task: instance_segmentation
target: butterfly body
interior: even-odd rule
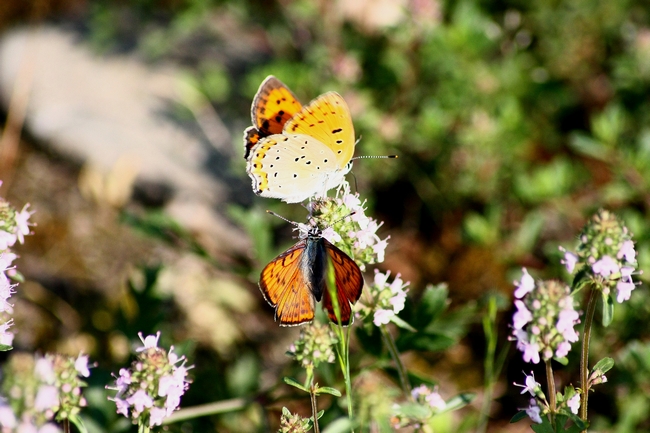
[[[352,316],[351,303],[355,303],[360,297],[363,286],[363,279],[360,269],[352,259],[322,236],[320,230],[313,228],[308,234],[306,238],[301,240],[269,263],[262,271],[259,285],[265,299],[275,310],[275,319],[283,326],[292,326],[312,321],[314,317],[315,301],[322,301],[330,319],[334,322],[338,322],[332,300],[327,287],[327,267],[329,262],[334,269],[337,297],[342,325],[347,325],[351,322]]]
[[[328,190],[340,185],[351,168],[351,162],[355,146],[354,130],[349,110],[345,101],[338,93],[332,92],[325,93],[304,106],[298,102],[288,88],[272,76],[262,84],[253,102],[252,115],[254,126],[245,131],[245,157],[247,161],[247,172],[251,179],[254,192],[262,197],[277,198],[289,203],[300,202],[315,196],[324,196]],[[264,95],[273,93],[274,97]]]

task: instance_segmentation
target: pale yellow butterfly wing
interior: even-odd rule
[[[263,197],[280,199],[288,203],[300,202],[315,196],[324,196],[328,190],[339,185],[343,180],[350,167],[339,168],[335,154],[330,148],[311,136],[303,135],[295,135],[275,134],[261,140],[252,147],[247,166],[247,172],[252,180],[252,186],[255,193]]]

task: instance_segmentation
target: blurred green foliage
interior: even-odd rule
[[[387,267],[408,262],[414,302],[405,313],[405,320],[423,332],[412,334],[401,330],[398,341],[402,349],[443,350],[457,343],[479,319],[474,304],[463,304],[446,317],[447,290],[424,289],[428,283],[448,281],[452,300],[476,299],[491,290],[511,291],[510,281],[522,265],[538,270],[536,276],[563,277],[557,245],[571,246],[586,218],[599,207],[608,207],[623,217],[635,236],[643,280],[650,271],[650,9],[645,1],[556,0],[550,1],[413,0],[338,2],[323,0],[206,0],[89,1],[82,27],[90,42],[101,52],[133,52],[150,62],[175,62],[188,68],[188,82],[215,106],[233,130],[234,146],[243,155],[239,134],[247,124],[251,99],[262,80],[269,74],[279,77],[305,102],[325,91],[336,90],[348,100],[359,141],[356,155],[399,154],[398,160],[356,162],[354,169],[360,193],[372,203],[394,241],[388,251]],[[594,344],[594,360],[611,355],[616,361],[609,387],[601,388],[602,401],[616,400],[615,407],[602,412],[594,423],[615,431],[650,431],[650,421],[638,415],[648,409],[648,344],[646,288],[634,291],[630,305],[617,310],[612,327],[593,338],[607,338],[607,344]],[[233,207],[230,215],[252,234],[257,262],[250,271],[250,276],[283,248],[273,249],[268,219],[257,207],[250,212]],[[228,385],[221,398],[252,392],[258,385],[259,360],[243,347],[242,356],[230,364]],[[378,336],[359,327],[360,347],[381,359]],[[221,425],[231,429],[244,419],[257,419],[245,428],[252,432],[260,414],[220,419]],[[509,419],[517,404],[514,396],[504,395],[501,419]],[[151,219],[147,228],[169,234],[168,225]],[[244,179],[243,162],[238,154],[232,170]],[[481,361],[481,343],[469,345]],[[509,316],[501,316],[504,336]],[[429,357],[431,370],[440,358]],[[370,413],[372,404],[361,402]],[[600,408],[596,394],[593,407]],[[186,239],[173,230],[176,239]]]
[[[401,233],[416,229],[420,253],[396,250],[412,260],[421,284],[448,280],[453,298],[468,289],[467,282],[444,264],[463,259],[463,250],[489,248],[489,257],[478,263],[470,253],[460,268],[504,265],[495,277],[485,278],[486,271],[471,271],[481,294],[494,289],[509,290],[508,267],[532,266],[541,269],[546,262],[549,276],[560,276],[557,244],[573,247],[572,240],[589,214],[603,205],[620,213],[635,232],[641,267],[648,273],[650,152],[650,11],[644,1],[604,2],[596,0],[523,2],[517,1],[393,1],[379,11],[379,2],[361,1],[354,7],[341,2],[299,0],[286,2],[189,0],[159,4],[150,1],[93,3],[89,29],[91,40],[104,50],[132,48],[151,61],[176,60],[190,66],[194,87],[216,106],[220,114],[246,127],[250,100],[264,77],[271,73],[285,82],[304,102],[329,89],[342,93],[350,105],[360,142],[356,154],[399,154],[398,161],[357,162],[354,171],[362,196],[368,197],[387,224],[398,249]],[[404,319],[422,332],[413,334],[402,330],[398,342],[402,349],[441,350],[453,346],[463,334],[474,307],[462,307],[445,322],[438,323],[447,291],[439,288],[418,293],[418,284],[411,293],[420,305],[406,310]],[[268,231],[259,222],[259,210],[248,214],[233,210],[232,215],[251,231],[261,264],[274,255]],[[381,357],[378,336],[359,327],[358,338],[367,351]],[[649,333],[617,330],[621,346],[629,339],[649,339]],[[622,384],[641,408],[649,403],[635,386]],[[614,319],[621,326],[634,326],[623,317]],[[623,425],[638,425],[627,417],[622,412]],[[630,367],[632,377],[646,370]],[[596,360],[609,354],[603,347]],[[234,147],[241,146],[236,130]],[[234,166],[243,175],[242,162]],[[647,296],[640,290],[634,296]]]

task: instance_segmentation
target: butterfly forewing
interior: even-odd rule
[[[260,132],[264,136],[281,133],[286,122],[302,109],[302,105],[291,91],[279,80],[273,76],[269,76],[261,85],[253,101],[251,111],[252,123]]]
[[[260,86],[252,103],[251,109],[252,127],[247,128],[244,133],[245,154],[243,158],[247,159],[251,149],[260,139],[273,134],[277,134],[281,133],[286,122],[302,109],[302,105],[289,88],[274,76],[268,76]]]
[[[286,123],[283,130],[285,134],[305,134],[313,137],[332,149],[337,159],[338,168],[342,168],[348,164],[354,153],[355,141],[354,128],[348,107],[344,99],[337,92],[328,92],[318,97],[305,106]]]
[[[304,264],[302,259],[306,246],[306,240],[302,240],[270,262],[262,271],[259,284],[260,288],[265,299],[275,310],[275,320],[284,326],[298,325],[313,320],[314,314],[314,300],[308,285],[307,276],[302,267]]]
[[[352,315],[351,305],[357,302],[361,295],[364,283],[362,274],[359,267],[348,255],[323,238],[323,244],[335,273],[336,291],[339,306],[342,325],[348,325],[351,323]],[[323,298],[323,305],[326,310],[331,321],[337,323],[336,315],[334,306],[328,290],[326,288]]]

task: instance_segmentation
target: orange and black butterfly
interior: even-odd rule
[[[265,299],[275,310],[275,320],[280,322],[280,326],[293,326],[312,321],[315,313],[315,301],[323,301],[323,305],[331,321],[338,324],[333,302],[326,284],[328,262],[334,268],[336,291],[342,325],[349,325],[352,320],[352,306],[360,297],[364,283],[360,268],[347,254],[322,237],[322,231],[316,227],[312,227],[306,237],[273,260],[263,270],[260,277],[259,285]]]
[[[261,84],[253,100],[251,110],[251,117],[253,126],[249,127],[244,131],[245,159],[248,160],[251,149],[259,140],[268,136],[282,133],[285,124],[297,113],[302,109],[302,105],[289,88],[274,76],[268,76]]]

